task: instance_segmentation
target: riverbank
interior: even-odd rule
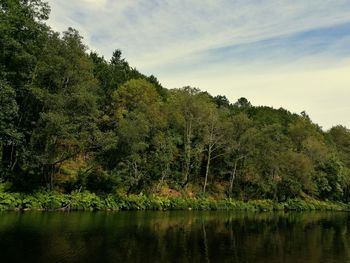
[[[25,211],[30,210],[60,210],[64,211],[77,210],[83,211],[104,210],[111,210],[115,211],[124,210],[231,210],[254,211],[269,211],[288,210],[305,211],[312,210],[335,211],[350,211],[350,204],[346,204],[338,202],[322,201],[311,199],[304,200],[300,199],[291,199],[281,203],[271,200],[252,200],[244,202],[239,200],[229,199],[216,200],[211,198],[196,198],[172,197],[137,195],[97,195],[93,193],[86,192],[67,194],[43,192],[34,193],[30,195],[27,194],[2,192],[0,195],[0,210],[21,210]]]

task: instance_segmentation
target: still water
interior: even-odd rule
[[[208,212],[183,211],[179,212],[75,212],[68,213],[51,212],[0,212],[0,262],[111,262],[255,262],[289,262],[293,263],[304,262],[350,262],[350,213],[335,212],[331,213],[310,212],[256,213]]]

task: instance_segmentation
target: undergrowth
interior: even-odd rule
[[[98,195],[88,192],[74,192],[70,194],[65,194],[50,192],[39,192],[28,195],[19,193],[0,192],[0,210],[78,210],[82,211],[95,210],[231,210],[254,211],[267,211],[290,210],[302,211],[315,210],[350,211],[350,205],[338,202],[322,201],[311,199],[306,200],[300,199],[291,199],[281,203],[276,202],[272,200],[257,200],[243,201],[231,199],[225,199],[217,200],[210,198],[167,197],[151,195],[149,196],[141,194],[137,195]]]

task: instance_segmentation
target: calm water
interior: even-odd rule
[[[185,212],[121,212],[117,213],[87,212],[80,213],[76,212],[68,213],[28,212],[24,213],[10,212],[0,213],[0,262],[144,262],[263,262],[309,262],[350,262],[350,213],[299,213],[295,212],[277,213],[257,213],[199,212],[187,211]]]

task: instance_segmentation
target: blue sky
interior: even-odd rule
[[[278,0],[114,0],[49,0],[52,10],[49,23],[56,31],[63,31],[70,26],[78,29],[91,49],[109,58],[115,49],[121,49],[130,64],[146,74],[154,74],[166,88],[174,88],[189,85],[205,90],[214,95],[221,94],[225,95],[233,102],[240,97],[246,97],[255,105],[266,105],[278,108],[283,107],[297,113],[305,110],[315,122],[327,129],[336,124],[343,124],[350,128],[350,1],[346,0]]]

